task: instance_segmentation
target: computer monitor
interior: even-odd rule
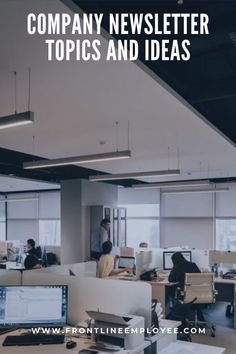
[[[65,325],[67,321],[68,290],[67,285],[53,285],[33,286],[0,286],[0,328],[19,327],[35,327],[33,326],[59,327]]]
[[[133,269],[133,268],[135,264],[135,257],[122,257],[122,255],[119,259],[118,268],[123,268],[128,267],[132,269]]]
[[[166,270],[171,270],[173,267],[173,263],[171,258],[173,254],[177,252],[177,251],[164,251],[163,254],[163,269]],[[190,251],[178,251],[179,252],[183,255],[186,260],[191,262],[192,260],[192,252]]]

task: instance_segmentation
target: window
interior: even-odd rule
[[[236,218],[234,219],[228,218],[230,219],[216,219],[216,249],[219,250],[227,250],[236,251]]]
[[[160,242],[159,225],[159,215],[160,213],[159,208],[159,204],[144,204],[140,205],[136,204],[137,205],[123,205],[127,210],[127,247],[138,247],[141,242],[147,242],[149,247],[156,248],[154,247],[159,247]]]
[[[60,220],[56,219],[52,220],[41,220],[43,219],[39,220],[39,244],[42,245],[54,245],[58,246],[61,244],[60,225]]]
[[[1,202],[0,205],[0,241],[5,241],[6,239],[6,221],[5,206],[5,202]]]

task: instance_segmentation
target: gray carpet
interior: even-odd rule
[[[226,348],[225,354],[236,354],[236,329],[233,329],[233,318],[227,318],[225,315],[225,310],[228,303],[221,303],[219,302],[204,310],[204,315],[206,319],[215,324],[216,328],[216,337],[212,338],[208,333],[204,335],[196,335],[192,336],[192,341],[196,343],[206,344],[209,345],[222,347]]]

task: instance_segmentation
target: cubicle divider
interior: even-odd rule
[[[236,252],[230,251],[210,251],[209,254],[209,261],[210,265],[219,264],[236,264]]]
[[[61,284],[68,285],[69,290],[68,319],[69,324],[75,325],[79,322],[86,320],[88,317],[85,310],[95,310],[97,311],[121,314],[130,314],[144,316],[145,320],[145,326],[149,328],[151,324],[151,301],[152,297],[151,292],[151,287],[148,283],[117,280],[103,279],[76,276],[78,277],[40,272],[28,271],[23,273],[23,285],[34,285]]]
[[[51,266],[46,268],[42,268],[41,272],[51,273],[55,274],[64,275],[87,276],[85,277],[96,277],[97,263],[94,261],[88,261],[90,262],[86,262],[71,264],[59,265]]]
[[[136,268],[138,273],[142,273],[147,270],[155,268],[163,268],[163,252],[167,251],[172,252],[191,251],[192,255],[192,261],[196,263],[201,269],[209,269],[209,263],[210,265],[209,257],[209,253],[213,252],[214,253],[215,251],[204,250],[187,248],[175,247],[168,248],[149,248],[145,249],[141,248],[136,249]],[[151,251],[151,256],[149,255]],[[233,253],[235,252],[230,252]]]
[[[21,271],[9,270],[0,269],[0,286],[13,285],[21,285],[22,277]]]

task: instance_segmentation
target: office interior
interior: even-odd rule
[[[68,324],[75,325],[88,317],[86,311],[100,309],[105,312],[143,316],[145,325],[150,325],[151,317],[150,311],[153,294],[162,297],[166,286],[124,279],[96,279],[96,262],[90,260],[90,235],[94,228],[99,226],[99,220],[109,214],[111,221],[111,237],[114,247],[113,254],[119,254],[122,247],[130,247],[141,264],[136,264],[137,275],[155,268],[163,269],[163,251],[190,250],[192,259],[202,270],[211,272],[213,263],[218,263],[218,275],[214,285],[218,292],[218,301],[208,307],[208,313],[216,323],[216,336],[204,335],[192,335],[192,346],[202,344],[208,347],[196,347],[196,352],[234,354],[236,321],[234,312],[230,318],[225,316],[226,305],[235,304],[236,293],[235,288],[236,280],[229,280],[229,287],[222,287],[220,274],[236,268],[234,257],[236,250],[236,194],[235,141],[232,117],[235,108],[233,104],[235,95],[232,83],[234,78],[233,57],[235,50],[233,35],[235,26],[232,16],[234,6],[222,9],[220,3],[211,15],[217,22],[214,34],[219,42],[215,47],[203,38],[199,39],[200,50],[195,42],[194,50],[199,52],[189,64],[150,66],[141,61],[133,62],[125,61],[109,62],[47,61],[44,42],[41,35],[29,36],[25,30],[26,17],[29,12],[29,1],[5,0],[0,2],[1,34],[1,117],[13,113],[15,101],[19,112],[26,110],[28,98],[28,68],[31,67],[31,109],[35,115],[34,124],[0,130],[0,245],[11,242],[16,245],[24,245],[29,237],[57,255],[60,264],[39,270],[21,271],[0,269],[0,286],[67,284],[69,289],[68,308]],[[103,161],[43,169],[27,170],[21,165],[25,162],[121,151],[131,149],[131,158],[123,160]],[[37,13],[69,13],[93,10],[82,1],[30,0],[30,11]],[[173,170],[180,169],[178,176],[155,177],[95,182],[89,181],[89,176],[100,174],[109,174]],[[183,187],[172,193],[170,188],[137,189],[131,186],[138,184],[182,182],[209,181],[209,187]],[[164,347],[168,342],[170,353],[180,350],[191,350],[174,337],[156,339],[153,352],[168,354]],[[17,71],[16,100],[14,96],[14,71]],[[181,5],[176,1],[170,1],[173,11]],[[107,37],[99,35],[102,45],[106,47]],[[148,243],[148,250],[138,247],[141,242]],[[142,257],[151,257],[142,265]],[[162,326],[171,326],[163,318]],[[224,51],[225,39],[228,50],[227,56]],[[211,191],[217,188],[227,189],[220,191]],[[69,276],[70,269],[76,277]],[[165,302],[162,309],[165,318]],[[136,352],[144,350],[141,346]]]

